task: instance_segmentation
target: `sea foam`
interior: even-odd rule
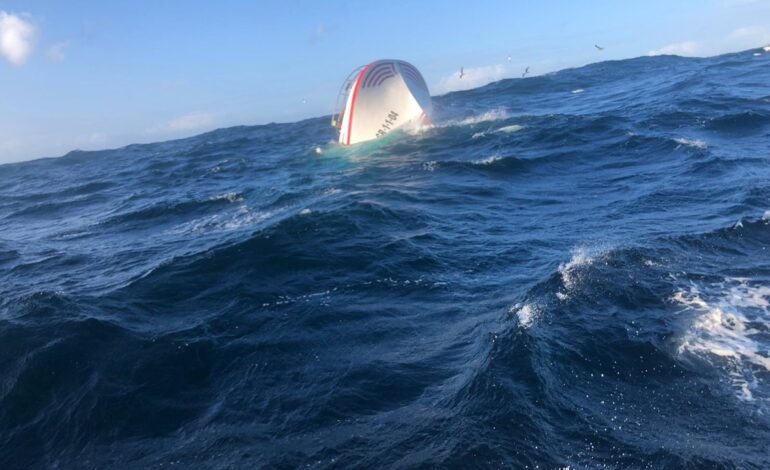
[[[738,278],[727,278],[724,282],[713,285],[703,286],[692,285],[673,294],[670,300],[685,312],[691,312],[695,314],[679,341],[677,352],[682,357],[696,357],[726,372],[727,378],[739,400],[754,401],[755,393],[763,379],[757,373],[760,369],[770,373],[770,359],[767,355],[768,345],[765,333],[770,330],[770,287],[753,284],[747,280]]]

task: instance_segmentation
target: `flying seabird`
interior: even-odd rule
[[[598,45],[594,44],[596,45],[594,45],[597,50],[601,51],[605,50],[603,49],[605,48]]]
[[[511,63],[512,59],[511,55],[509,54],[507,57],[508,64],[509,63]]]
[[[463,67],[461,67],[459,75],[459,78],[462,79],[465,74],[464,75],[464,71]]]
[[[530,68],[531,67],[527,66],[522,74],[522,78],[526,77],[526,75],[528,75]]]

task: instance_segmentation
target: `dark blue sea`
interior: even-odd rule
[[[328,116],[292,123],[227,128],[186,139],[100,151],[74,151],[61,157],[0,166],[0,469],[493,468],[587,469],[770,468],[770,55],[748,51],[711,58],[650,57],[600,63],[534,78],[504,80],[478,89],[435,97],[435,127],[346,148],[338,146]]]

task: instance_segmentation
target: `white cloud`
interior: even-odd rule
[[[57,62],[63,62],[66,58],[66,50],[69,46],[69,42],[58,42],[49,47],[47,54],[50,61]]]
[[[724,36],[718,36],[702,42],[687,41],[668,45],[656,50],[650,51],[648,55],[661,55],[668,54],[684,56],[707,56],[739,51],[748,49],[761,47],[770,43],[770,27],[756,26],[745,26],[734,30],[730,33]]]
[[[207,130],[215,126],[216,120],[216,114],[204,112],[194,112],[177,117],[159,125],[144,130],[146,134],[173,134],[182,132],[199,131]]]
[[[650,51],[649,56],[666,55],[693,56],[699,53],[701,49],[698,43],[691,41],[684,41],[686,42],[675,43],[667,45],[659,49]]]
[[[10,139],[8,140],[0,140],[0,154],[10,153],[13,152],[17,152],[23,148],[23,142],[18,139]]]
[[[77,140],[80,144],[92,146],[102,146],[106,144],[108,140],[107,134],[100,132],[93,132],[89,134],[82,136]]]
[[[24,20],[19,16],[0,11],[0,55],[4,56],[10,63],[16,66],[20,66],[24,64],[32,51],[36,32],[35,27],[29,22]]]
[[[752,26],[746,26],[734,30],[729,36],[728,40],[735,48],[744,49],[755,47],[760,47],[770,43],[770,28],[766,27]]]
[[[464,74],[461,79],[458,71],[441,79],[434,89],[435,94],[442,94],[450,92],[471,89],[499,80],[505,77],[507,71],[505,66],[501,64],[485,66],[474,68],[464,69]]]
[[[213,114],[209,113],[197,112],[199,113],[191,113],[176,118],[170,121],[167,126],[170,130],[177,131],[186,131],[197,130],[211,126],[214,122],[215,118]]]

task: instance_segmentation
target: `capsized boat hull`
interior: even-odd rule
[[[339,128],[339,142],[345,146],[380,138],[396,129],[408,126],[416,126],[430,122],[432,111],[431,97],[426,83],[419,71],[409,63],[398,60],[380,60],[364,66],[342,89],[346,93],[344,110],[332,122]]]

